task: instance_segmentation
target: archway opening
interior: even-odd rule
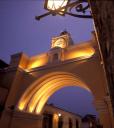
[[[93,94],[85,89],[79,87],[73,86],[68,86],[70,87],[65,87],[61,89],[56,92],[51,96],[50,97],[47,102],[47,104],[54,106],[55,106],[64,110],[84,116],[87,114],[95,115],[98,116],[98,112],[97,114],[95,107],[93,103],[94,99]]]
[[[25,92],[21,98],[18,104],[18,109],[22,111],[25,111],[30,113],[41,114],[42,111],[44,106],[50,97],[51,96],[56,92],[61,89],[65,87],[75,86],[76,87],[80,87],[92,93],[92,92],[87,84],[81,79],[75,75],[71,73],[63,72],[52,72],[54,73],[50,73],[35,81]]]

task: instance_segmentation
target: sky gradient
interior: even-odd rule
[[[82,19],[76,18],[69,16],[61,17],[63,16],[54,16],[56,17],[50,16],[46,17],[39,21],[36,21],[34,17],[37,15],[39,15],[43,14],[46,10],[43,9],[43,4],[44,0],[0,0],[0,58],[8,63],[10,62],[10,55],[20,52],[24,52],[25,53],[29,56],[31,56],[48,51],[50,47],[51,38],[60,34],[61,31],[67,30],[71,35],[74,42],[77,43],[83,42],[91,39],[91,31],[93,31],[93,25],[92,20],[88,19]],[[92,95],[88,92],[83,89],[71,87],[63,89],[62,89],[54,94],[54,96],[50,98],[49,102],[52,103],[52,102],[58,106],[62,106],[61,107],[73,112],[83,115],[87,113],[91,113],[95,114],[96,112],[91,103],[93,99]]]

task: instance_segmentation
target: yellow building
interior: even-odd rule
[[[53,105],[50,105],[46,104],[43,110],[43,114],[41,115],[43,115],[42,128],[81,128],[81,118],[82,118],[81,116],[67,111],[63,109],[57,107]]]
[[[111,102],[109,92],[107,81],[107,77],[106,76],[102,59],[97,42],[96,37],[93,32],[92,37],[89,41],[82,42],[78,44],[74,44],[69,33],[65,31],[58,36],[52,38],[51,43],[51,48],[45,53],[38,55],[30,57],[22,53],[18,53],[11,56],[11,60],[9,66],[4,68],[0,70],[0,98],[2,106],[1,112],[0,125],[4,128],[34,128],[39,127],[37,128],[42,128],[42,114],[45,105],[50,96],[61,88],[66,87],[71,85],[76,87],[77,86],[85,89],[93,94],[94,100],[94,105],[99,114],[100,122],[103,128],[113,128],[114,118],[113,118]]]

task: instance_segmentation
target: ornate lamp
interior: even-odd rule
[[[64,8],[60,11],[56,11],[63,7],[65,7],[68,3],[70,1],[66,0],[45,0],[44,8],[49,11],[52,11],[53,13],[57,13],[61,15],[62,14],[63,16],[64,12],[65,14],[66,8]]]
[[[45,0],[44,8],[49,11],[44,14],[39,16],[34,17],[37,19],[35,20],[39,20],[44,17],[51,14],[54,16],[58,14],[64,16],[66,14],[76,17],[83,18],[92,18],[92,16],[90,15],[86,15],[86,11],[90,10],[89,9],[89,5],[87,0]]]

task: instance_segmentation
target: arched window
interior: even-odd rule
[[[55,53],[53,56],[53,61],[58,61],[59,57],[58,59],[58,53]]]

